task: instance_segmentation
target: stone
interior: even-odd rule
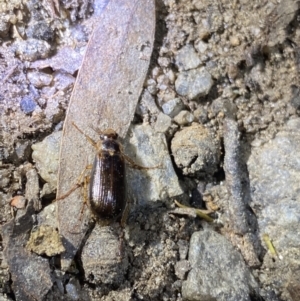
[[[180,279],[185,279],[185,276],[187,272],[191,269],[190,264],[188,260],[182,260],[177,262],[176,261],[175,268],[175,275]]]
[[[34,229],[31,233],[30,239],[29,240],[26,246],[27,249],[39,255],[45,255],[50,257],[53,256],[57,255],[65,251],[61,238],[57,230],[47,225],[41,225],[41,226],[34,228]]]
[[[27,76],[27,77],[31,84],[35,86],[36,88],[40,88],[45,86],[49,86],[51,83],[53,78],[52,75],[43,72],[35,71],[28,71]]]
[[[165,114],[171,117],[173,117],[177,115],[184,107],[184,105],[179,97],[174,99],[170,100],[165,103],[162,105],[162,109],[164,113]]]
[[[202,54],[205,53],[208,47],[208,43],[205,42],[199,39],[199,41],[198,39],[195,43],[195,48],[198,52]]]
[[[209,130],[200,124],[194,123],[192,125],[184,128],[176,133],[171,142],[171,148],[174,159],[177,166],[182,169],[184,175],[213,175],[217,171],[220,158],[220,143],[219,139],[215,138]]]
[[[57,176],[59,161],[59,152],[60,144],[61,132],[55,132],[48,136],[41,142],[32,145],[33,152],[32,155],[33,160],[36,162],[36,166],[40,175],[44,180],[50,184],[53,189],[55,189],[57,184]]]
[[[180,72],[175,82],[175,87],[176,91],[179,95],[188,97],[188,99],[193,100],[199,97],[204,96],[208,94],[213,84],[212,78],[209,72],[204,68],[197,68],[199,69],[194,69],[187,71]]]
[[[231,244],[225,237],[211,230],[206,230],[193,233],[190,241],[189,260],[192,268],[188,275],[187,280],[183,282],[182,289],[182,295],[184,300],[197,301],[213,301],[217,300],[236,301],[236,300],[251,301],[255,296],[259,297],[259,287],[250,271],[247,267],[241,255]]]
[[[20,103],[21,110],[26,114],[32,113],[35,109],[37,105],[35,101],[30,97],[29,96],[25,96],[25,98],[24,96]]]
[[[10,221],[2,226],[2,237],[4,248],[4,254],[11,276],[12,286],[16,300],[43,300],[45,296],[53,285],[51,276],[51,272],[48,259],[39,256],[26,250],[24,246],[26,245],[28,239],[28,235],[34,224],[34,218],[33,220],[34,213],[33,202],[30,201],[24,213],[15,219],[10,220]]]
[[[190,112],[186,110],[184,110],[179,113],[179,114],[174,117],[174,120],[177,124],[182,125],[186,125],[192,123],[194,120],[194,115]]]
[[[264,270],[268,271],[268,277],[260,279],[262,283],[266,282],[268,286],[278,289],[278,284],[280,283],[281,294],[285,300],[299,300],[300,296],[300,292],[298,284],[293,279],[299,278],[300,239],[298,233],[300,218],[300,199],[299,195],[300,185],[300,163],[299,159],[300,153],[300,137],[299,133],[300,121],[299,117],[288,121],[286,125],[276,135],[274,139],[265,144],[253,143],[251,154],[248,161],[248,166],[250,182],[251,201],[250,206],[255,210],[262,240],[266,234],[274,247],[276,252],[275,257],[268,249],[268,245],[264,245],[268,251],[263,260]]]
[[[15,43],[16,47],[16,54],[19,55],[22,60],[24,60],[32,62],[36,60],[41,59],[47,58],[50,54],[51,50],[51,46],[48,42],[36,39],[30,38],[30,39],[19,41]]]
[[[114,228],[110,226],[108,227],[104,227],[97,223],[91,234],[88,238],[83,248],[81,256],[82,263],[85,273],[85,277],[91,281],[90,278],[95,283],[118,284],[122,283],[123,280],[128,267],[128,260],[126,254],[121,254],[123,248],[118,234]]]
[[[33,201],[34,207],[36,211],[42,210],[41,209],[41,203],[39,197],[40,188],[39,185],[39,180],[37,172],[34,168],[33,168],[26,172],[26,180],[27,178],[25,189],[25,198],[29,201]]]
[[[150,125],[134,125],[128,132],[126,141],[124,146],[125,152],[133,161],[142,166],[155,168],[147,170],[139,170],[129,167],[126,171],[128,192],[131,199],[141,205],[158,200],[164,201],[171,197],[181,195],[183,192],[181,188],[170,157],[166,141],[165,135],[161,133],[158,133],[152,129]]]
[[[157,117],[157,119],[154,127],[155,131],[161,133],[165,133],[170,127],[172,122],[171,118],[167,115],[161,112],[160,112]]]
[[[298,197],[300,186],[300,163],[299,159],[300,155],[300,134],[299,136],[300,119],[298,118],[289,121],[284,129],[278,133],[274,139],[260,147],[254,147],[251,152],[248,162],[248,167],[250,178],[252,205],[261,208],[263,208],[271,204],[275,205],[278,201],[284,199],[295,199]]]
[[[193,46],[189,44],[181,48],[178,52],[175,58],[176,64],[179,70],[180,71],[184,70],[188,70],[196,68],[201,64],[201,61],[195,50]]]

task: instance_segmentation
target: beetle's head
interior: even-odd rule
[[[108,129],[100,133],[100,139],[103,141],[109,139],[117,140],[116,139],[118,138],[118,134],[112,129]]]

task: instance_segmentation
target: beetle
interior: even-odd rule
[[[122,227],[126,226],[125,225],[129,210],[127,199],[126,179],[125,160],[134,168],[139,169],[150,169],[159,168],[159,166],[150,167],[146,167],[138,165],[130,158],[124,154],[122,145],[118,139],[118,134],[112,129],[108,129],[104,131],[99,131],[94,129],[99,135],[99,140],[96,142],[88,136],[72,121],[73,126],[82,134],[83,134],[91,145],[96,149],[96,153],[92,167],[90,166],[86,167],[80,176],[76,184],[68,192],[56,199],[57,200],[64,199],[80,186],[82,186],[82,178],[86,170],[91,168],[91,171],[89,179],[84,181],[85,185],[89,182],[89,192],[88,201],[85,200],[83,205],[89,202],[89,206],[95,218],[104,225],[111,223],[113,221],[120,221]]]
[[[127,202],[126,197],[125,160],[122,151],[122,147],[120,143],[117,139],[119,135],[114,131],[109,129],[100,134],[100,139],[96,144],[97,153],[96,154],[91,172],[89,187],[89,199],[91,211],[93,212],[96,217],[102,220],[113,220],[122,217],[126,207]]]

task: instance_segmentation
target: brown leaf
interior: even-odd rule
[[[155,18],[155,11],[154,0],[111,0],[97,18],[92,36],[89,42],[86,53],[75,84],[63,130],[60,159],[60,166],[57,197],[68,191],[76,182],[80,174],[87,164],[92,162],[96,150],[86,141],[85,137],[76,130],[72,124],[73,122],[95,141],[99,139],[91,127],[103,130],[110,127],[115,130],[121,138],[125,137],[129,126],[133,118],[137,102],[140,95],[148,68],[154,40]],[[84,215],[80,218],[83,197],[83,193],[78,189],[66,198],[57,202],[60,233],[64,238],[66,250],[65,258],[62,262],[62,268],[67,269],[81,242],[87,230],[87,222],[89,218],[88,210],[84,210]]]

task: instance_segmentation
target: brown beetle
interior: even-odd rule
[[[99,135],[100,139],[97,143],[87,135],[73,123],[73,125],[80,133],[84,135],[89,142],[96,148],[96,154],[89,179],[88,181],[84,181],[85,183],[89,182],[89,192],[88,203],[95,218],[105,225],[111,222],[120,220],[121,226],[125,226],[126,221],[129,209],[127,199],[125,163],[125,159],[133,168],[140,169],[149,169],[158,168],[158,166],[152,167],[144,167],[137,164],[123,153],[122,145],[118,140],[118,135],[114,130],[110,129],[103,131],[96,131]],[[82,178],[86,170],[91,167],[87,167],[80,176],[80,180],[65,194],[56,199],[57,200],[64,199],[69,195],[83,183]]]
[[[124,157],[122,152],[120,143],[117,140],[118,136],[117,133],[112,130],[107,130],[100,135],[100,139],[96,145],[97,153],[94,160],[93,167],[91,172],[89,190],[89,197],[90,207],[95,216],[100,219],[109,220],[113,220],[122,217],[126,206],[126,190],[125,167]]]

